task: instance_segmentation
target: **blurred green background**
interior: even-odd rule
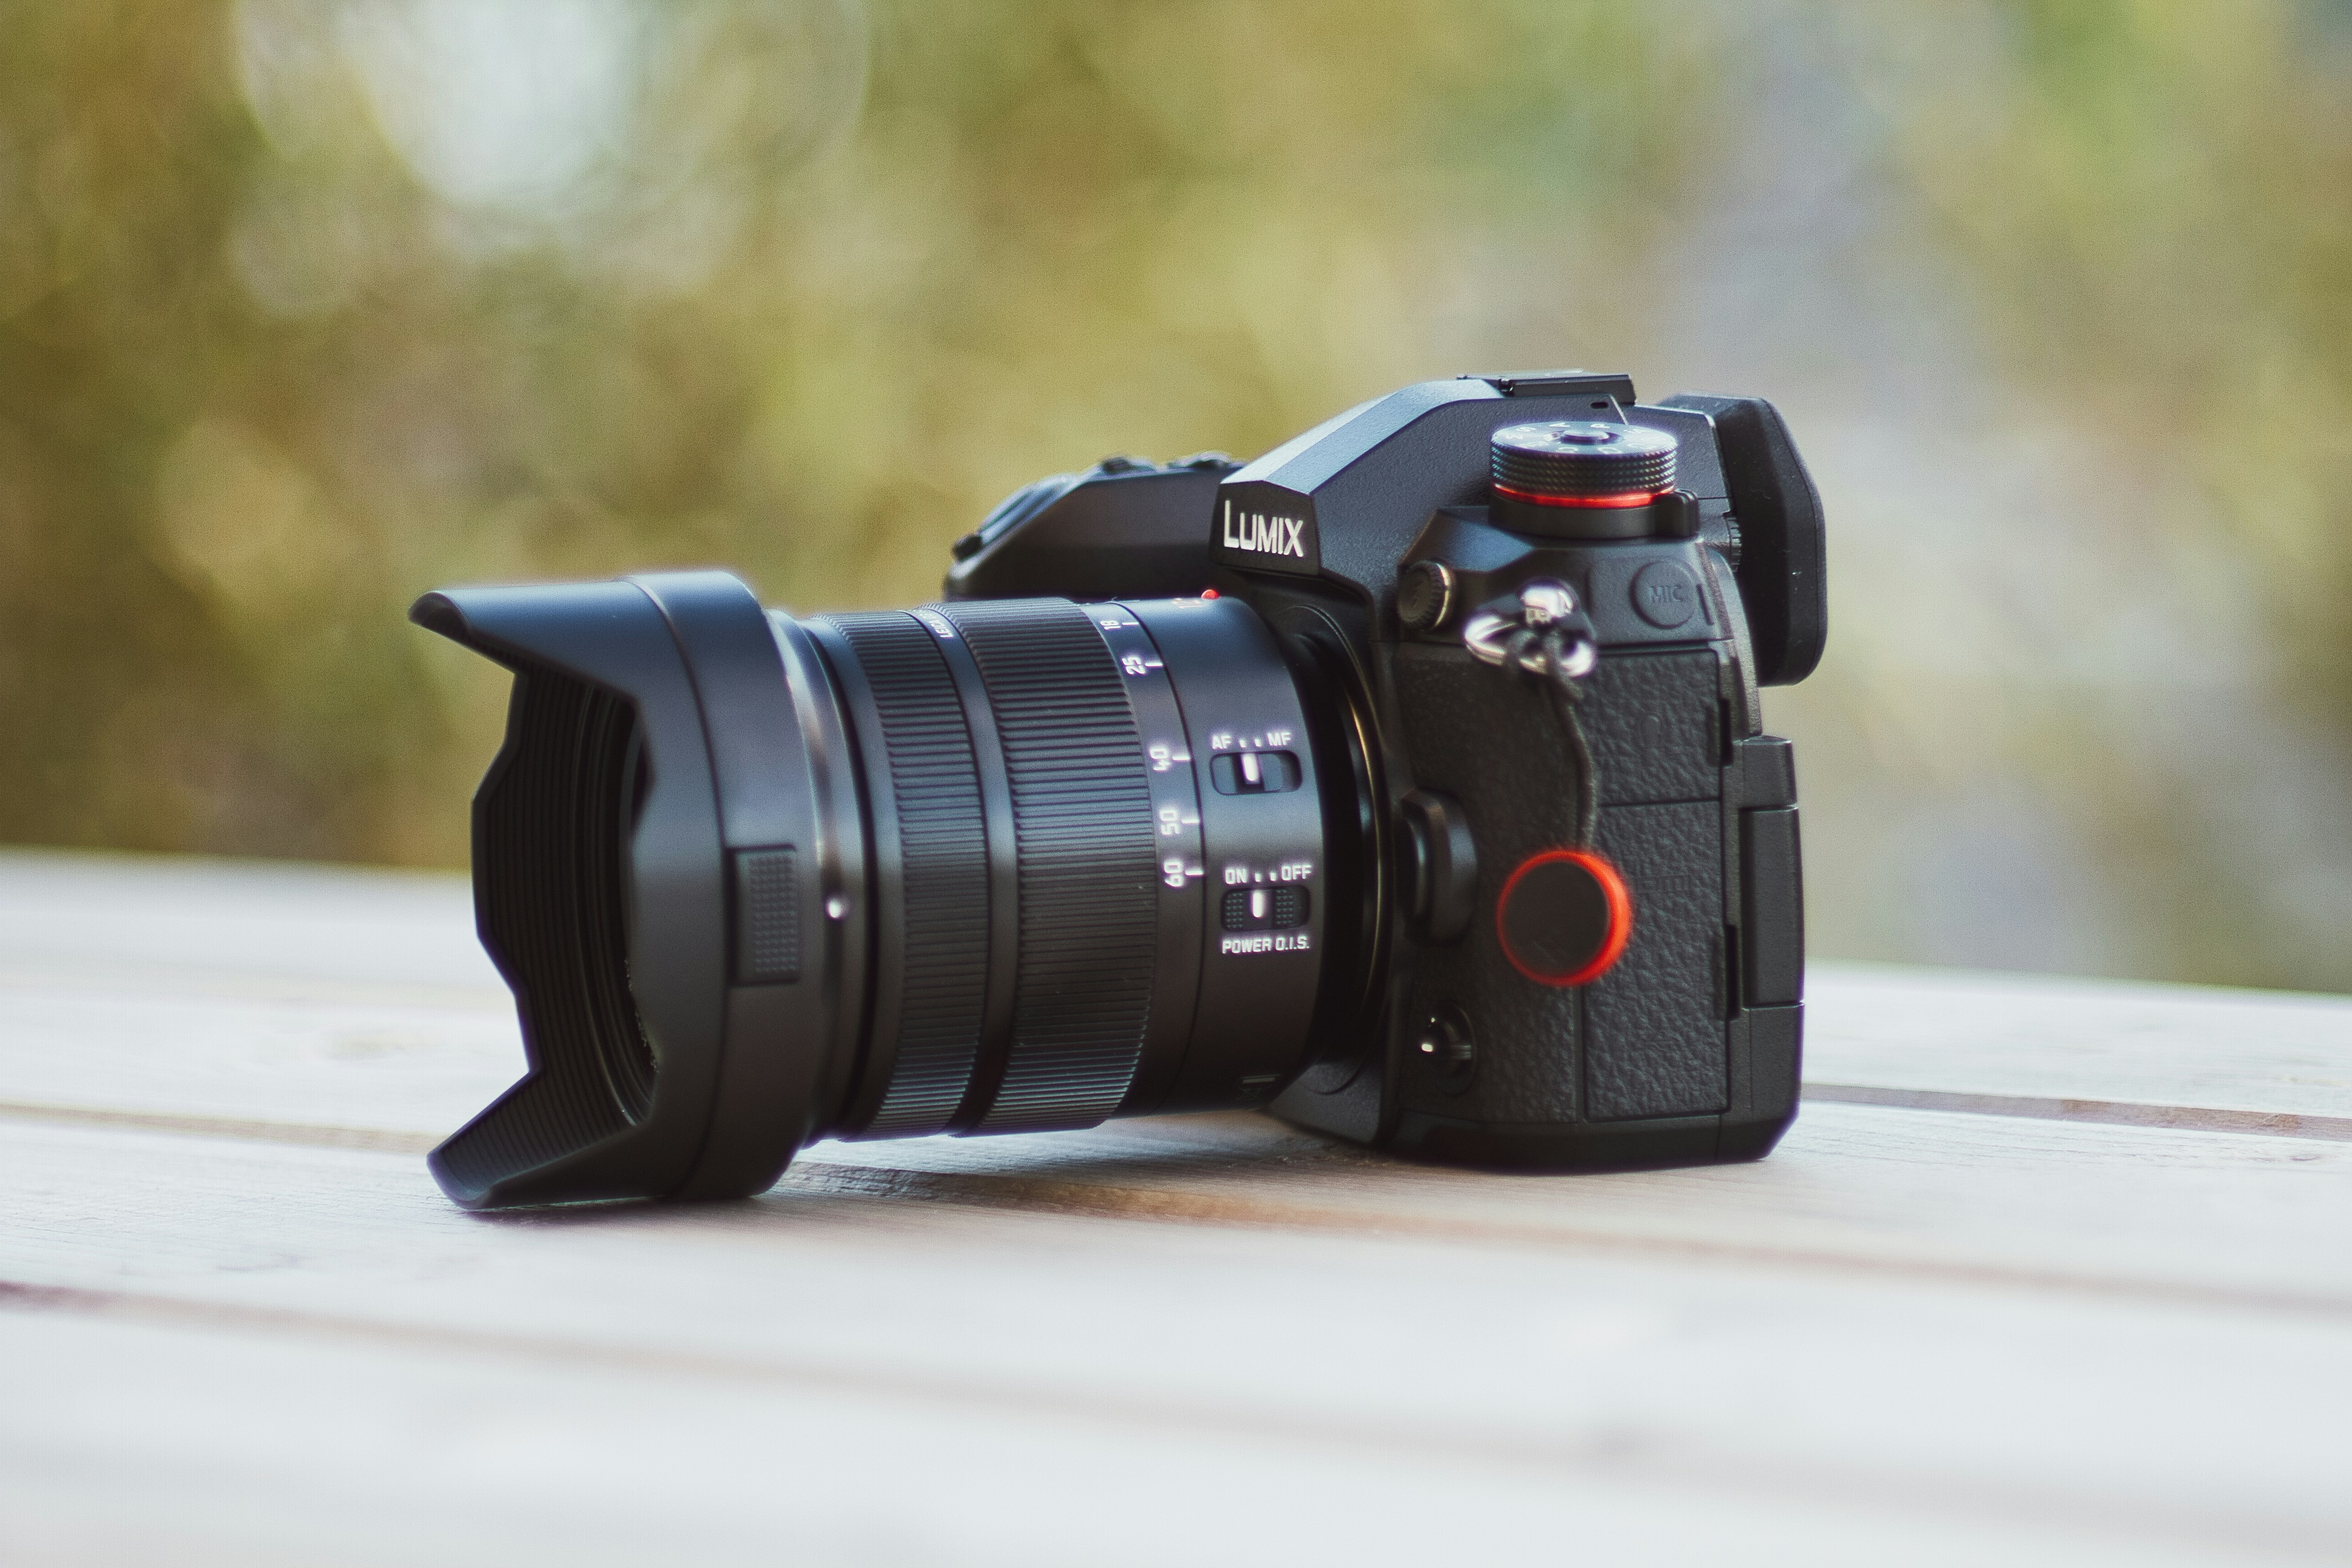
[[[1955,0],[1949,4],[965,0],[4,0],[0,98],[0,839],[455,866],[504,700],[499,673],[404,625],[404,605],[431,584],[726,563],[798,609],[909,603],[934,593],[947,542],[1013,486],[1115,452],[1258,451],[1350,403],[1418,378],[1564,364],[1631,370],[1643,388],[1765,394],[1790,416],[1831,507],[1833,639],[1819,677],[1768,697],[1768,721],[1801,742],[1815,953],[2347,990],[2352,953],[2352,7],[2278,0]]]

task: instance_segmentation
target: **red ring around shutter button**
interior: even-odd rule
[[[1618,962],[1629,941],[1633,919],[1632,898],[1622,876],[1607,858],[1592,851],[1561,848],[1538,852],[1522,862],[1508,877],[1496,900],[1496,931],[1505,956],[1522,975],[1539,984],[1560,987],[1580,986],[1601,976]]]

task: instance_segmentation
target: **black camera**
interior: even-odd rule
[[[942,601],[916,610],[793,617],[720,572],[430,593],[412,617],[512,669],[508,734],[474,801],[474,878],[480,937],[517,996],[530,1071],[431,1156],[443,1189],[466,1207],[757,1193],[810,1141],[1083,1128],[1116,1116],[1246,1108],[1402,1155],[1530,1171],[1728,1161],[1764,1155],[1794,1117],[1801,1038],[1801,909],[1791,749],[1760,731],[1759,689],[1808,675],[1826,637],[1822,521],[1817,496],[1780,416],[1762,400],[1686,395],[1643,405],[1626,376],[1569,372],[1424,383],[1357,407],[1244,466],[1208,455],[1161,467],[1120,458],[1024,489],[956,544]]]

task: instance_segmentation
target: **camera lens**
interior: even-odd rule
[[[809,1140],[1077,1129],[1117,1115],[1261,1104],[1315,1061],[1319,1001],[1356,989],[1360,899],[1361,761],[1346,754],[1313,658],[1287,652],[1254,610],[1234,599],[976,601],[800,619],[762,609],[732,577],[699,573],[565,587],[450,591],[420,600],[415,617],[516,670],[507,742],[476,799],[476,873],[482,937],[516,992],[531,1070],[523,1081],[435,1152],[433,1168],[450,1195],[476,1208],[621,1196],[707,1196],[761,1190]]]

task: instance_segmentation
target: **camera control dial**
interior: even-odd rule
[[[1677,443],[1671,434],[1642,426],[1597,421],[1565,421],[1507,426],[1491,437],[1491,474],[1497,493],[1539,505],[1608,509],[1643,507],[1675,487]]]
[[[1507,879],[1496,902],[1497,931],[1505,957],[1524,977],[1552,987],[1582,986],[1604,973],[1621,958],[1632,932],[1632,900],[1621,875],[1606,858],[1588,850],[1559,848],[1538,852],[1521,863]]]
[[[1503,525],[1521,533],[1584,540],[1622,539],[1687,532],[1688,522],[1675,507],[1677,440],[1665,431],[1617,422],[1574,420],[1509,426],[1490,437],[1490,468],[1494,504]]]
[[[1401,624],[1411,632],[1428,632],[1443,625],[1453,609],[1457,589],[1456,576],[1452,568],[1441,561],[1427,559],[1410,563],[1398,574],[1395,606]]]

